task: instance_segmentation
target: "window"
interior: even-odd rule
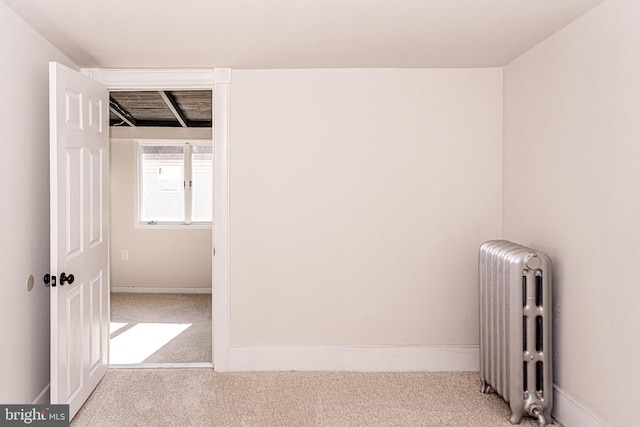
[[[137,224],[144,225],[211,225],[212,219],[212,199],[213,163],[212,146],[210,142],[163,141],[138,141],[138,203]]]

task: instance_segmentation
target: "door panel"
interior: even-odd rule
[[[90,169],[89,173],[90,183],[90,195],[89,193],[90,200],[89,204],[90,208],[89,216],[90,220],[90,235],[89,240],[91,249],[103,242],[103,226],[104,220],[103,215],[103,196],[102,191],[105,184],[102,181],[104,177],[104,173],[102,166],[104,158],[102,149],[89,149],[90,164],[89,162]]]
[[[82,194],[81,181],[83,165],[82,149],[78,148],[66,148],[66,175],[65,180],[66,204],[66,227],[67,257],[70,258],[79,255],[83,252],[82,243],[83,243],[82,234]]]
[[[65,119],[64,124],[67,128],[74,129],[81,129],[82,125],[82,119],[81,96],[80,94],[68,89],[65,89],[64,94],[65,103],[64,108]]]
[[[83,379],[82,366],[82,288],[81,284],[66,295],[66,323],[68,326],[68,337],[66,353],[68,358],[67,367],[67,384],[66,396],[70,397],[78,394],[82,386]]]
[[[107,115],[108,95],[106,87],[73,70],[56,63],[50,63],[50,111],[51,237],[51,274],[57,277],[57,286],[51,288],[51,404],[70,404],[70,417],[74,416],[107,371],[108,362],[109,314],[108,235],[108,139]],[[63,283],[62,274],[74,275],[74,280]]]
[[[102,348],[103,343],[101,339],[101,322],[104,314],[103,311],[103,298],[104,292],[103,288],[104,287],[102,270],[91,280],[89,287],[90,297],[89,295],[90,305],[90,362],[91,372],[100,367]]]
[[[102,110],[103,104],[102,100],[91,97],[88,99],[89,117],[89,128],[98,133],[102,132],[102,128],[103,124],[102,119]]]

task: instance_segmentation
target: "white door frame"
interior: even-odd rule
[[[136,70],[85,68],[82,73],[106,85],[109,90],[172,89],[207,89],[213,91],[213,135],[214,157],[214,201],[213,246],[214,250],[212,284],[212,342],[213,366],[215,371],[228,371],[229,330],[229,92],[231,80],[231,69],[227,68],[202,69]]]

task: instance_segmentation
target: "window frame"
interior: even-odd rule
[[[212,176],[214,163],[212,140],[161,139],[135,139],[134,145],[134,228],[145,229],[212,229],[213,225],[213,221],[204,222],[200,221],[195,222],[191,221],[192,211],[192,146],[212,146]],[[172,145],[179,146],[184,146],[184,174],[183,178],[184,198],[184,222],[161,221],[151,223],[141,221],[140,215],[142,211],[142,180],[140,175],[142,171],[142,151],[144,146],[160,146]],[[212,218],[213,216],[213,205],[212,207]]]

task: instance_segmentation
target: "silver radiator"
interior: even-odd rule
[[[551,264],[548,256],[541,252],[503,240],[486,241],[480,248],[479,259],[480,341],[480,375],[483,393],[496,392],[511,406],[511,424],[519,424],[524,415],[528,415],[538,419],[541,425],[550,422],[553,400],[551,310]]]

